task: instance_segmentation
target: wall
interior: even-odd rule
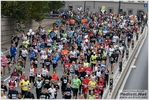
[[[1,44],[3,44],[9,41],[10,41],[10,37],[13,36],[11,35],[18,32],[15,32],[15,26],[16,26],[13,18],[8,17],[5,17],[1,18]],[[39,25],[39,23],[34,21],[29,21],[27,25],[28,26],[26,26],[24,31],[27,32],[30,28],[35,31],[35,29],[36,31]],[[44,26],[48,26],[51,27],[54,21],[58,19],[59,18],[45,18],[42,22],[41,24],[44,28]]]
[[[113,9],[113,13],[118,13],[118,10],[119,2],[110,1],[106,2],[108,1],[86,1],[86,7],[85,5],[85,1],[66,1],[66,3],[64,9],[68,9],[69,5],[72,6],[73,6],[73,10],[77,10],[77,8],[81,6],[83,11],[84,10],[84,6],[85,6],[87,10],[89,7],[89,11],[99,12],[103,4],[104,6],[105,4],[107,13],[109,9]],[[137,14],[137,11],[141,10],[142,11],[146,11],[148,10],[144,8],[144,3],[145,3],[147,2],[141,3],[143,2],[137,3],[139,2],[121,2],[121,10],[122,8],[124,12],[125,10],[127,14],[128,12],[128,10],[133,10],[132,14],[133,12],[133,14]]]

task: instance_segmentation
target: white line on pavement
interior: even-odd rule
[[[4,78],[4,82],[8,80],[10,77],[10,76],[5,79]]]

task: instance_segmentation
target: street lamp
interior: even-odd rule
[[[33,40],[32,41],[33,36],[35,33],[36,32],[31,32],[31,44]]]
[[[120,11],[121,1],[119,1],[119,13],[120,15]]]
[[[86,5],[86,1],[84,1],[84,11],[85,13]]]

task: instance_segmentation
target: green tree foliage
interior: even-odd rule
[[[20,23],[21,24],[26,24],[26,22],[30,20],[34,20],[38,22],[42,21],[45,17],[44,13],[46,13],[50,11],[51,10],[56,10],[62,7],[64,3],[61,1],[1,1],[1,12],[2,16],[10,16],[14,18],[15,18],[16,23],[18,23],[18,27],[22,28],[21,27]]]

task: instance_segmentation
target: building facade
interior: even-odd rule
[[[63,9],[76,10],[81,7],[82,7],[82,10],[89,11],[97,12],[101,11],[101,8],[104,4],[106,12],[109,13],[109,12],[118,13],[119,11],[119,1],[66,1],[65,3],[65,7],[64,5]],[[124,11],[128,14],[129,13],[133,14],[137,14],[143,11],[146,12],[147,12],[147,9],[149,8],[145,7],[144,8],[144,4],[146,4],[149,2],[145,1],[140,1],[142,0],[137,1],[129,0],[128,1],[124,0],[126,1],[121,1],[120,7],[120,11]]]

